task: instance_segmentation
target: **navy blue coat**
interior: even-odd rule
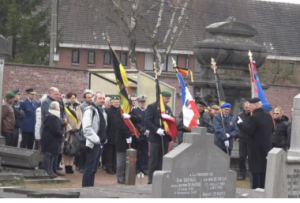
[[[21,101],[20,106],[23,111],[25,115],[23,118],[21,126],[21,131],[24,132],[28,132],[33,133],[35,132],[36,114],[36,110],[38,107],[38,102],[34,100],[32,101],[31,101],[27,98],[22,102]]]
[[[150,143],[161,143],[161,136],[156,133],[158,129],[158,128],[162,128],[164,127],[160,126],[160,122],[161,114],[157,108],[157,103],[155,102],[153,103],[148,105],[146,112],[146,116],[145,120],[146,128],[149,129],[149,139]],[[165,105],[165,113],[173,117],[172,111],[171,110],[169,106]],[[164,137],[163,135],[164,143],[172,141],[172,140],[171,136],[167,135],[165,136]]]
[[[222,116],[224,117],[224,120],[225,132],[229,134],[230,136],[228,139],[226,135],[224,132],[222,124],[221,115],[220,113],[216,115],[213,120],[214,136],[214,143],[220,148],[225,150],[226,148],[224,142],[224,141],[229,140],[229,148],[227,149],[232,149],[233,145],[233,138],[239,137],[238,136],[239,133],[235,118],[231,115],[229,115],[226,117]]]
[[[132,110],[132,112],[133,112],[141,117],[141,122],[136,124],[135,125],[135,126],[138,130],[140,134],[139,139],[140,140],[148,140],[147,136],[145,135],[144,135],[147,129],[145,125],[145,121],[146,109],[143,111],[138,107]]]
[[[17,101],[15,101],[12,105],[14,111],[15,117],[15,128],[19,128],[21,127],[23,116],[24,118],[24,113],[20,106],[20,103]]]

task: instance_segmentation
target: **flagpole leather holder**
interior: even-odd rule
[[[125,178],[125,185],[135,185],[136,177],[136,169],[137,151],[134,149],[131,148],[126,150],[126,161]]]

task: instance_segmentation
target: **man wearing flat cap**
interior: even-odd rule
[[[148,184],[152,184],[153,175],[154,171],[158,170],[162,170],[162,161],[163,157],[168,151],[169,142],[172,140],[171,136],[167,135],[166,133],[160,124],[161,112],[160,112],[157,107],[159,105],[155,102],[153,103],[148,105],[146,112],[146,116],[145,120],[146,128],[150,131],[149,135],[150,147],[150,155],[148,167],[148,174],[149,172],[148,180]],[[163,91],[161,92],[163,101],[165,106],[165,113],[173,117],[174,117],[172,113],[171,108],[166,104],[170,101],[171,93],[167,91]],[[163,151],[162,144],[162,137],[163,139],[163,144],[164,149]],[[163,153],[164,150],[164,155]]]
[[[136,124],[135,126],[138,130],[140,134],[138,141],[137,158],[136,173],[138,174],[141,172],[146,175],[148,175],[148,141],[149,131],[146,127],[145,125],[146,105],[147,96],[145,95],[141,95],[137,97],[138,107],[132,110],[133,112],[141,117],[141,122]]]
[[[15,93],[11,92],[7,92],[5,96],[5,100],[2,106],[2,114],[1,123],[2,121],[1,133],[6,139],[6,145],[9,146],[13,146],[14,141],[13,132],[15,123],[15,119],[14,112],[12,106],[13,103],[15,99]]]
[[[273,120],[270,114],[262,109],[262,104],[259,98],[253,98],[249,100],[250,106],[250,111],[252,112],[252,116],[249,117],[248,121],[244,121],[238,116],[237,122],[238,126],[241,131],[245,132],[248,138],[249,154],[249,170],[252,175],[252,181],[251,188],[253,189],[260,188],[264,188],[267,159],[268,152],[271,150],[271,137],[274,130]]]
[[[20,97],[20,94],[19,89],[15,89],[11,92],[15,93],[15,100],[12,105],[14,111],[15,117],[15,124],[13,134],[13,141],[14,139],[13,145],[14,147],[18,147],[19,135],[20,128],[22,123],[22,120],[25,115],[23,110],[21,109],[19,101]]]
[[[234,117],[230,114],[231,108],[231,104],[229,103],[224,103],[221,107],[222,114],[220,113],[215,116],[213,120],[214,136],[214,143],[222,150],[226,153],[227,153],[227,149],[230,157],[231,153],[233,145],[233,139],[237,137],[238,135],[238,128]],[[223,121],[224,123],[225,130],[223,127]]]
[[[200,116],[197,121],[199,127],[206,127],[208,133],[213,133],[213,128],[210,117],[209,116],[204,110],[205,107],[209,107],[208,106],[205,101],[201,98],[196,96],[195,103],[199,112]],[[183,112],[181,112],[178,118],[178,125],[177,123],[178,134],[177,138],[178,144],[181,144],[183,141],[183,133],[186,132],[190,132],[184,128],[183,121]]]
[[[115,174],[116,172],[116,147],[115,149],[116,139],[117,129],[116,116],[119,111],[120,107],[120,97],[118,96],[111,96],[111,104],[110,108],[106,109],[105,110],[105,111],[107,115],[107,129],[106,127],[107,142],[104,147],[105,149],[105,154],[104,152],[105,158],[105,168],[107,173],[110,174]]]
[[[25,115],[22,121],[21,128],[22,135],[22,139],[20,147],[22,148],[33,149],[34,142],[35,138],[35,133],[34,135],[35,130],[36,116],[36,110],[38,107],[38,102],[34,100],[36,92],[35,92],[33,88],[30,88],[25,90],[27,95],[27,97],[24,101],[19,104],[21,108],[25,114]]]

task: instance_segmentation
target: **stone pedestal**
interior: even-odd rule
[[[300,163],[300,134],[299,136],[300,128],[300,124],[299,126],[300,118],[300,94],[298,94],[295,98],[294,96],[293,107],[292,128],[292,134],[290,143],[291,143],[290,149],[288,150],[288,154],[287,161],[291,163],[297,162],[295,163]]]
[[[5,145],[6,142],[6,138],[1,135],[0,136],[0,145]]]
[[[38,165],[39,159],[39,155],[38,151],[25,149],[7,146],[0,145],[0,156],[2,159],[2,165],[8,166],[25,168],[32,169],[36,168]]]

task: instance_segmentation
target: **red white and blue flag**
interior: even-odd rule
[[[181,86],[182,102],[182,103],[183,123],[184,127],[189,130],[191,131],[192,127],[198,127],[197,120],[200,116],[199,112],[197,108],[194,100],[185,84],[181,74],[178,72],[177,71],[177,76],[179,80]]]

